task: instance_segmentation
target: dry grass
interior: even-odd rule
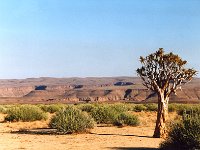
[[[11,131],[23,130],[34,129],[48,128],[48,122],[46,121],[36,121],[32,122],[21,122],[5,123],[5,124],[8,129],[9,127]]]
[[[141,112],[132,112],[133,114],[138,116],[140,121],[140,127],[154,127],[156,122],[156,120],[157,112],[149,112],[143,111]],[[169,118],[168,123],[169,123],[174,120],[178,120],[176,119],[179,118],[178,114],[175,112],[170,112],[169,114]]]
[[[1,124],[4,128],[1,129],[1,132],[9,132],[23,130],[28,130],[35,129],[48,128],[48,124],[50,120],[50,119],[52,116],[52,114],[48,114],[48,117],[49,119],[45,121],[45,120],[40,121],[26,122],[20,122],[22,121],[16,122],[5,122],[4,119],[6,116],[6,114],[0,114],[0,122],[2,122]]]

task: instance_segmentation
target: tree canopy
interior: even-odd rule
[[[160,48],[159,50],[154,53],[151,54],[146,57],[140,57],[140,62],[142,63],[142,67],[137,69],[138,74],[144,82],[143,81],[144,86],[145,86],[150,89],[157,92],[162,92],[159,90],[163,90],[165,92],[165,96],[169,96],[173,91],[175,93],[177,89],[181,87],[181,85],[186,83],[191,80],[193,76],[197,73],[197,71],[193,69],[186,69],[185,66],[187,63],[187,61],[181,59],[179,56],[172,53],[165,54],[163,48]]]

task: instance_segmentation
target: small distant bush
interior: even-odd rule
[[[169,109],[168,107],[169,112],[175,112],[176,111],[179,115],[183,115],[183,113],[186,109],[187,112],[190,112],[192,110],[195,112],[200,112],[200,104],[176,104],[172,103],[174,104],[169,104]]]
[[[113,124],[113,123],[115,120],[118,114],[118,112],[111,107],[110,107],[107,105],[101,105],[97,106],[93,109],[92,110],[90,114],[91,114],[91,115],[98,124],[102,123],[109,124]]]
[[[45,112],[54,113],[64,108],[66,106],[62,104],[51,104],[49,105],[40,105],[39,107]]]
[[[114,104],[108,105],[112,108],[110,109],[113,109],[119,113],[121,113],[126,112],[131,110],[131,106],[127,104],[119,103]]]
[[[146,111],[157,111],[158,109],[158,105],[156,104],[145,104],[144,106],[146,107]]]
[[[174,124],[169,132],[168,137],[165,141],[161,143],[160,148],[162,150],[193,150],[200,149],[200,115],[198,114],[186,114],[186,111],[183,115],[183,119],[181,122]]]
[[[175,112],[179,110],[179,105],[177,104],[169,104],[168,107],[168,111],[171,112]]]
[[[117,126],[128,126],[126,125],[131,126],[135,126],[139,125],[139,120],[137,116],[127,113],[122,113],[118,115],[115,120],[113,124]]]
[[[94,121],[92,117],[85,112],[83,112],[80,110],[74,107],[70,106],[67,107],[57,112],[55,116],[52,118],[49,124],[50,127],[56,129],[57,129],[58,132],[65,134],[75,133],[80,132],[85,132],[89,129],[90,129],[94,127]]]
[[[6,113],[6,109],[5,106],[0,105],[0,113]]]
[[[42,120],[46,120],[47,118],[47,114],[42,111],[39,107],[31,105],[20,105],[22,106],[18,106],[12,107],[7,110],[7,114],[9,114],[5,117],[5,121],[29,121]]]
[[[186,105],[180,105],[178,110],[178,114],[181,115],[185,114],[184,113],[185,111],[186,114],[190,114],[192,112],[193,113],[200,114],[200,105],[188,105],[184,104]]]
[[[77,108],[83,111],[87,112],[91,112],[93,108],[94,110],[95,106],[96,105],[90,104],[79,104],[81,105],[77,105]]]
[[[129,108],[126,107],[126,104],[110,104],[112,105],[105,104],[107,105],[103,104],[105,105],[98,105],[93,109],[92,110],[90,114],[92,114],[91,115],[97,123],[98,124],[110,124],[118,126],[137,126],[139,124],[139,120],[137,116],[133,115],[128,113]]]
[[[142,104],[137,104],[139,105],[135,105],[134,110],[136,112],[146,111],[147,109],[147,107],[146,106]]]

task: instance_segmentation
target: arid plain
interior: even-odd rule
[[[80,134],[56,135],[51,132],[51,130],[47,128],[48,121],[23,122],[8,123],[0,123],[0,148],[3,150],[14,150],[19,149],[36,150],[72,150],[70,149],[76,150],[78,149],[83,150],[87,149],[92,150],[105,149],[110,150],[114,149],[119,150],[140,150],[151,149],[153,150],[158,148],[160,143],[163,139],[152,138],[153,133],[155,124],[156,116],[156,112],[139,112],[141,113],[136,113],[141,121],[141,124],[137,127],[124,127],[102,126],[98,126],[93,129],[88,133]],[[170,118],[174,119],[177,115],[174,113],[172,113]],[[4,115],[0,115],[2,122]]]
[[[154,130],[156,118],[156,112],[140,111],[142,112],[131,112],[135,115],[139,117],[140,125],[135,127],[126,126],[122,127],[103,125],[97,125],[87,133],[77,134],[58,135],[51,129],[49,129],[48,125],[52,114],[49,114],[49,119],[45,121],[23,122],[8,122],[4,121],[5,114],[0,114],[0,149],[5,150],[25,149],[30,150],[40,149],[43,150],[57,150],[64,149],[68,150],[75,149],[73,150],[82,149],[100,149],[133,150],[153,150],[158,148],[163,139],[156,138],[152,138]],[[85,103],[99,103],[104,102],[113,103],[118,102],[137,103],[156,102],[157,96],[150,91],[144,88],[139,78],[123,77],[118,77],[114,78],[36,78],[20,80],[0,80],[0,102],[2,105],[7,104],[41,104],[64,103],[74,104]],[[199,103],[200,99],[200,79],[196,78],[194,80],[183,87],[183,89],[178,91],[176,95],[171,95],[171,102],[186,103]],[[169,114],[171,120],[176,120],[178,116],[175,112]]]

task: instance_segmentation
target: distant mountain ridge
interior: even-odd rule
[[[104,77],[70,78],[58,78],[42,77],[40,78],[16,79],[0,79],[0,103],[67,103],[90,102],[105,102],[103,101],[112,102],[119,101],[134,102],[157,101],[157,95],[143,86],[140,78],[136,77]],[[183,86],[182,89],[177,91],[177,95],[171,95],[171,101],[192,102],[200,102],[200,78],[194,78],[191,82]]]

